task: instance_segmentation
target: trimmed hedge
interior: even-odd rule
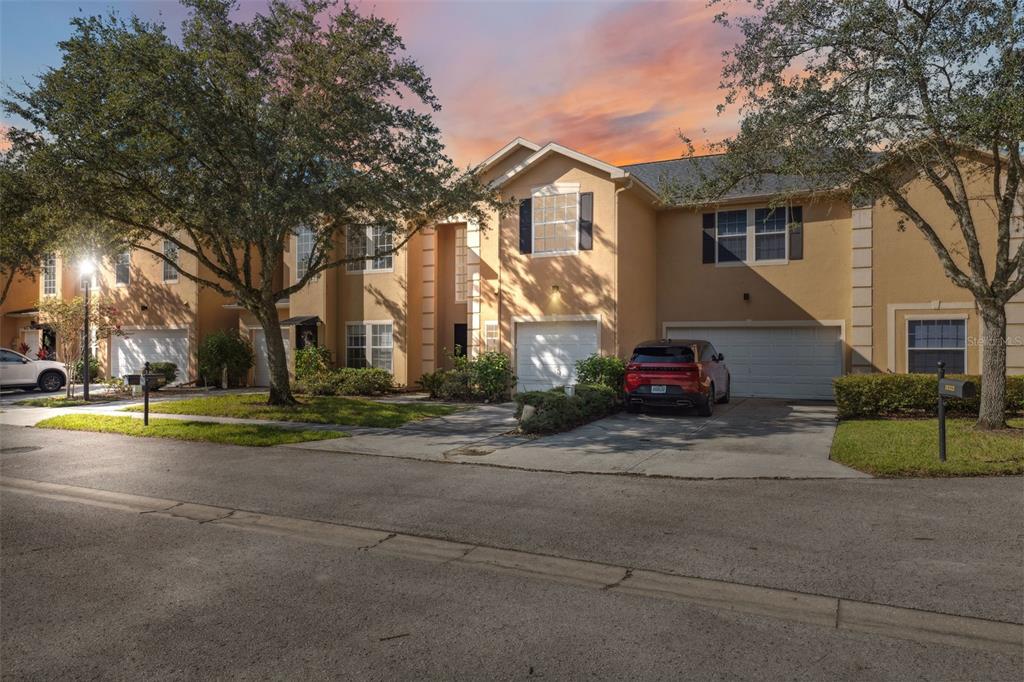
[[[615,390],[603,385],[580,384],[576,386],[575,395],[569,396],[560,388],[544,391],[532,391],[520,393],[514,397],[517,405],[516,417],[520,419],[520,429],[526,433],[552,433],[566,431],[617,411],[620,405]],[[528,405],[535,407],[535,413],[526,419],[522,419],[523,409]]]
[[[853,374],[834,379],[833,384],[839,419],[902,416],[929,416],[937,413],[937,376],[930,374]],[[949,375],[949,378],[971,381],[976,387],[976,397],[971,399],[947,399],[946,404],[948,413],[975,416],[979,413],[981,377],[974,375]],[[1007,376],[1007,413],[1014,414],[1024,412],[1024,376]]]
[[[393,376],[385,370],[377,368],[342,368],[334,370],[321,371],[296,382],[297,392],[308,395],[349,395],[370,396],[391,393],[394,389]]]
[[[595,353],[582,360],[577,361],[575,365],[578,384],[585,384],[604,385],[621,394],[624,387],[624,379],[627,363],[617,356],[605,356]]]

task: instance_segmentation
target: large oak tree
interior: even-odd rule
[[[377,256],[399,250],[416,230],[459,213],[483,218],[484,211],[498,206],[491,191],[470,171],[459,171],[446,156],[432,114],[440,107],[422,70],[406,53],[393,24],[326,0],[272,1],[265,13],[245,22],[231,19],[234,3],[224,0],[185,0],[190,10],[179,41],[171,40],[163,25],[112,16],[75,19],[73,36],[60,44],[63,64],[43,74],[37,86],[10,96],[5,108],[32,124],[22,143],[48,162],[51,195],[58,201],[74,205],[138,249],[166,261],[160,239],[197,258],[203,274],[182,269],[182,275],[234,298],[256,317],[266,333],[271,380],[270,403],[293,402],[276,303],[305,286],[311,279],[351,258],[335,248],[351,229],[362,235],[369,226],[381,226],[392,240]],[[312,246],[300,277],[284,282],[274,276],[290,239],[302,229],[313,230]]]
[[[675,188],[675,199],[709,201],[740,183],[755,185],[764,172],[800,176],[811,188],[847,188],[856,199],[889,202],[902,217],[899,229],[916,229],[923,235],[949,280],[971,293],[983,323],[982,389],[979,428],[999,428],[1005,425],[1006,303],[1024,289],[1024,245],[1011,249],[1012,216],[1022,203],[1024,120],[1024,11],[1019,0],[847,0],[839,3],[810,0],[711,1],[715,5],[728,5],[716,20],[739,29],[743,39],[727,56],[722,86],[727,93],[722,108],[738,105],[742,120],[738,134],[714,146],[725,154],[716,177],[706,176],[692,186]],[[921,177],[933,187],[955,221],[955,238],[945,237],[907,190],[907,178]],[[982,240],[978,225],[994,216],[994,239]],[[969,189],[982,178],[989,190],[980,198]]]

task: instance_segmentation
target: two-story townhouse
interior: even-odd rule
[[[656,195],[664,182],[688,183],[695,171],[690,161],[674,160],[616,167],[553,143],[541,147],[520,138],[484,163],[495,187],[520,202],[520,214],[504,220],[499,230],[482,232],[479,299],[469,301],[482,312],[470,348],[489,343],[513,354],[521,388],[550,386],[572,380],[572,363],[593,351],[624,356],[644,337],[708,338],[727,358],[736,395],[831,398],[831,379],[847,371],[932,372],[941,358],[951,371],[980,372],[980,319],[969,294],[949,282],[930,246],[915,228],[901,229],[899,215],[886,203],[853,206],[847,193],[810,192],[794,178],[768,177],[755,188],[733,190],[712,207],[666,206]],[[955,219],[936,190],[923,178],[907,177],[905,191],[955,252],[961,240]],[[991,269],[996,233],[990,178],[972,178],[979,235]],[[1024,295],[1008,306],[1008,373],[1024,373]],[[1018,205],[1013,227],[1013,248],[1024,239],[1024,212]],[[788,205],[771,208],[772,196],[785,192]],[[697,159],[712,174],[718,156]]]
[[[116,320],[125,333],[108,339],[94,338],[92,351],[105,375],[116,376],[140,371],[146,361],[172,362],[179,367],[179,382],[195,380],[197,373],[197,351],[200,340],[212,330],[237,327],[237,311],[224,307],[227,300],[219,292],[200,286],[165,262],[141,250],[131,250],[101,261],[90,278],[90,293],[113,304],[117,311]],[[68,300],[85,292],[85,282],[77,263],[67,263],[57,254],[48,255],[33,277],[23,277],[16,281],[0,313],[3,343],[15,349],[27,347],[30,358],[36,356],[41,347],[52,352],[57,346],[53,331],[39,319],[38,302],[54,295]],[[172,243],[160,240],[149,245],[178,260],[183,270],[207,276],[195,257],[177,250]]]

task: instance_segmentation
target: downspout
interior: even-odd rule
[[[614,312],[615,318],[613,326],[613,346],[615,356],[620,355],[619,342],[619,328],[620,324],[619,315],[619,270],[621,255],[621,250],[619,236],[619,194],[633,187],[633,181],[630,177],[627,184],[615,190],[613,205],[614,212],[613,231],[613,242],[615,246],[615,261],[613,270]]]

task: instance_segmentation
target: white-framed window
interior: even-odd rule
[[[313,230],[307,226],[303,226],[298,229],[296,233],[296,261],[295,266],[296,282],[307,274],[310,259],[312,254],[315,236]]]
[[[349,273],[390,271],[393,266],[393,255],[390,251],[393,244],[393,234],[382,226],[373,225],[362,229],[356,228],[348,230],[346,241],[346,253],[349,258],[360,258],[361,260],[347,262],[346,268]]]
[[[743,262],[747,260],[747,210],[739,210],[721,211],[717,213],[716,229],[717,247],[717,262],[721,263],[734,262]]]
[[[786,206],[770,208],[739,209],[720,211],[715,214],[716,222],[715,237],[716,241],[715,252],[716,263],[723,264],[743,263],[752,264],[787,263],[789,258],[788,211]]]
[[[163,261],[163,281],[167,283],[177,282],[179,277],[179,271],[176,266],[179,261],[179,250],[177,245],[172,241],[165,239],[163,242],[163,254],[166,260]]]
[[[131,251],[129,250],[118,254],[115,258],[115,282],[117,285],[126,286],[130,284]]]
[[[499,329],[497,321],[484,321],[484,350],[488,352],[497,352],[499,349]]]
[[[466,226],[457,226],[455,229],[455,265],[454,269],[455,279],[455,298],[456,302],[465,302],[467,298],[467,260],[466,237]]]
[[[785,260],[788,255],[787,220],[785,207],[778,207],[773,209],[763,208],[755,209],[754,216],[754,257],[755,261]]]
[[[57,261],[56,254],[50,253],[44,257],[42,269],[43,291],[43,295],[56,295],[57,291]]]
[[[346,326],[346,366],[355,368],[366,367],[373,367],[383,369],[389,372],[393,372],[393,323],[389,321],[369,321],[365,322],[349,322]]]
[[[967,349],[966,340],[966,319],[912,319],[907,319],[907,371],[911,373],[936,373],[938,361],[944,361],[946,372],[950,374],[965,374]]]
[[[579,247],[579,188],[558,187],[557,185],[534,191],[532,195],[532,254],[543,254],[576,253]]]

